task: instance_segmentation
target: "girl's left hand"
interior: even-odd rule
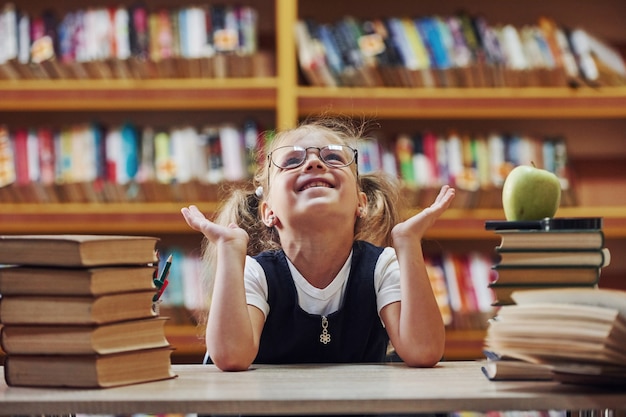
[[[398,224],[392,229],[392,238],[395,243],[406,238],[414,239],[418,238],[421,239],[427,231],[450,205],[455,195],[455,189],[445,184],[441,189],[434,202],[428,207],[405,221]]]

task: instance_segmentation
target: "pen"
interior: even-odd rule
[[[158,289],[157,293],[153,297],[153,302],[158,301],[168,284],[168,280],[167,280],[172,261],[172,254],[170,254],[167,259],[163,269],[161,275],[158,279],[154,279],[153,281],[155,285]]]

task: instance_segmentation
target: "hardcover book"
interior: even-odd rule
[[[37,267],[15,266],[0,268],[0,292],[3,296],[18,295],[98,295],[104,294],[146,290],[157,291],[153,282],[154,266],[117,266],[86,268]]]
[[[554,378],[550,366],[545,364],[539,364],[531,363],[514,358],[503,356],[491,351],[484,351],[486,359],[482,363],[481,370],[486,377],[490,380],[498,381],[503,380],[550,380]]]
[[[10,235],[0,236],[0,264],[14,265],[47,266],[63,266],[70,267],[116,265],[143,265],[156,262],[155,247],[160,238],[144,236],[107,235]]]
[[[48,325],[57,324],[77,325],[86,324],[102,324],[120,321],[153,317],[155,313],[152,309],[154,290],[102,295],[94,297],[68,296],[3,296],[0,300],[0,320],[4,325],[25,324],[44,324]]]
[[[507,266],[577,266],[602,267],[607,266],[610,262],[610,253],[608,248],[593,250],[556,250],[544,251],[540,250],[532,251],[495,249],[500,258],[498,265]]]
[[[495,233],[500,236],[501,242],[497,249],[504,250],[537,250],[541,249],[546,250],[594,250],[601,249],[604,245],[604,234],[602,230],[552,230],[548,231],[538,230],[496,230]]]
[[[164,332],[165,318],[159,317],[133,320],[100,325],[81,325],[77,326],[53,325],[14,325],[4,326],[0,334],[0,345],[7,355],[65,355],[88,354],[109,354],[129,351],[170,346]]]
[[[522,286],[529,284],[583,284],[594,285],[598,283],[600,276],[601,269],[593,266],[591,267],[562,266],[514,267],[508,267],[504,265],[494,265],[493,270],[497,273],[496,280],[492,283],[500,285],[518,285]]]
[[[176,377],[171,368],[170,357],[172,350],[168,347],[162,348],[138,350],[108,355],[43,355],[39,356],[23,355],[13,355],[7,357],[4,368],[7,385],[12,386],[35,387],[65,387],[88,388],[102,388],[134,384],[151,381],[170,379]]]

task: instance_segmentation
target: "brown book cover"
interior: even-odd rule
[[[39,325],[13,325],[3,326],[0,336],[0,345],[7,355],[65,355],[88,354],[109,354],[134,350],[164,347],[170,346],[164,332],[165,317],[153,317],[147,319],[133,320],[101,325],[71,326]]]
[[[497,265],[504,266],[576,266],[603,267],[609,265],[610,261],[610,251],[606,248],[591,250],[506,250],[495,248],[499,258]]]
[[[117,266],[86,268],[63,268],[15,266],[0,268],[0,293],[5,296],[12,295],[95,295],[146,290],[157,291],[153,281],[155,266]]]
[[[80,267],[81,266],[130,265],[148,264],[156,262],[155,247],[159,238],[146,236],[66,234],[68,235],[12,235],[0,236],[0,264]]]
[[[501,241],[498,247],[501,250],[523,249],[528,250],[537,250],[541,249],[554,250],[592,250],[601,249],[604,245],[604,234],[602,230],[551,230],[547,231],[543,230],[496,230],[495,233],[500,236]]]
[[[155,290],[102,295],[95,297],[63,296],[3,296],[0,300],[0,320],[4,325],[23,324],[61,324],[74,325],[101,324],[127,320],[146,318],[155,316],[152,306]]]
[[[532,285],[558,284],[563,285],[596,285],[599,281],[601,269],[596,267],[566,267],[552,267],[548,266],[544,267],[509,267],[496,265],[492,268],[497,273],[496,280],[491,283],[500,286],[517,286],[522,287]]]
[[[6,381],[8,386],[45,387],[103,388],[141,383],[145,382],[169,379],[176,377],[171,368],[171,347],[162,348],[138,350],[108,355],[69,355],[65,356],[49,355],[32,356],[24,355],[11,355],[7,357],[4,368]]]

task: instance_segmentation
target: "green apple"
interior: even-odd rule
[[[540,220],[547,217],[553,217],[560,205],[561,193],[561,186],[558,177],[552,172],[529,165],[518,165],[508,174],[503,185],[502,194],[502,200],[505,217],[509,221],[532,220]]]

